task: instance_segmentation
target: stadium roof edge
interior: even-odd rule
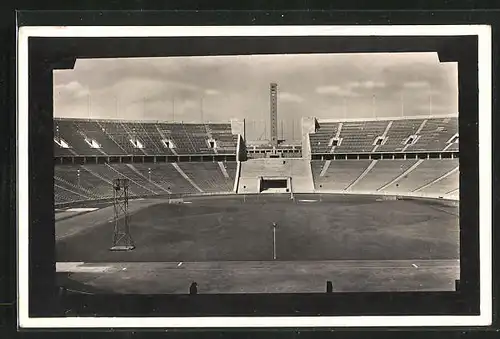
[[[384,121],[407,120],[411,120],[416,119],[420,120],[431,119],[439,119],[454,118],[458,118],[458,112],[457,114],[439,115],[430,115],[432,116],[426,115],[415,116],[393,117],[388,117],[372,118],[374,117],[366,118],[350,118],[341,119],[343,118],[337,119],[321,119],[315,118],[320,123],[342,122],[373,121]]]
[[[143,119],[145,120],[135,119],[104,119],[84,118],[62,117],[54,117],[53,120],[76,121],[86,121],[93,122],[91,121],[106,122],[114,122],[137,123],[157,123],[180,124],[230,124],[232,120],[216,121],[206,121],[202,122],[198,121],[177,121],[155,120],[151,120]]]

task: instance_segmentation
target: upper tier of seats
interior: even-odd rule
[[[405,152],[424,151],[429,152],[458,151],[458,117],[448,118],[430,118],[362,121],[328,122],[319,122],[319,127],[316,132],[309,134],[312,154],[327,153],[358,153],[381,152]]]
[[[205,154],[235,154],[237,145],[237,135],[233,135],[230,123],[210,123],[204,124],[182,123],[144,122],[130,122],[106,120],[54,119],[54,156],[65,156],[78,155],[82,156],[103,155],[115,156],[124,155],[162,155]]]

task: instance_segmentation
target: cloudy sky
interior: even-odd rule
[[[257,121],[267,121],[269,113],[269,82],[277,82],[279,87],[278,106],[279,119],[298,123],[302,116],[315,116],[319,118],[357,118],[428,115],[457,114],[458,100],[457,63],[440,63],[436,53],[382,53],[378,54],[319,54],[186,57],[125,59],[78,59],[73,70],[54,70],[54,116],[59,117],[193,121],[227,121],[232,118],[244,118]]]

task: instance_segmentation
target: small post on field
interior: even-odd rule
[[[274,221],[273,223],[273,259],[276,260],[276,229],[277,225]]]

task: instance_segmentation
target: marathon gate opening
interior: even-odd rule
[[[288,193],[292,192],[292,188],[291,177],[261,177],[259,180],[259,193]]]

